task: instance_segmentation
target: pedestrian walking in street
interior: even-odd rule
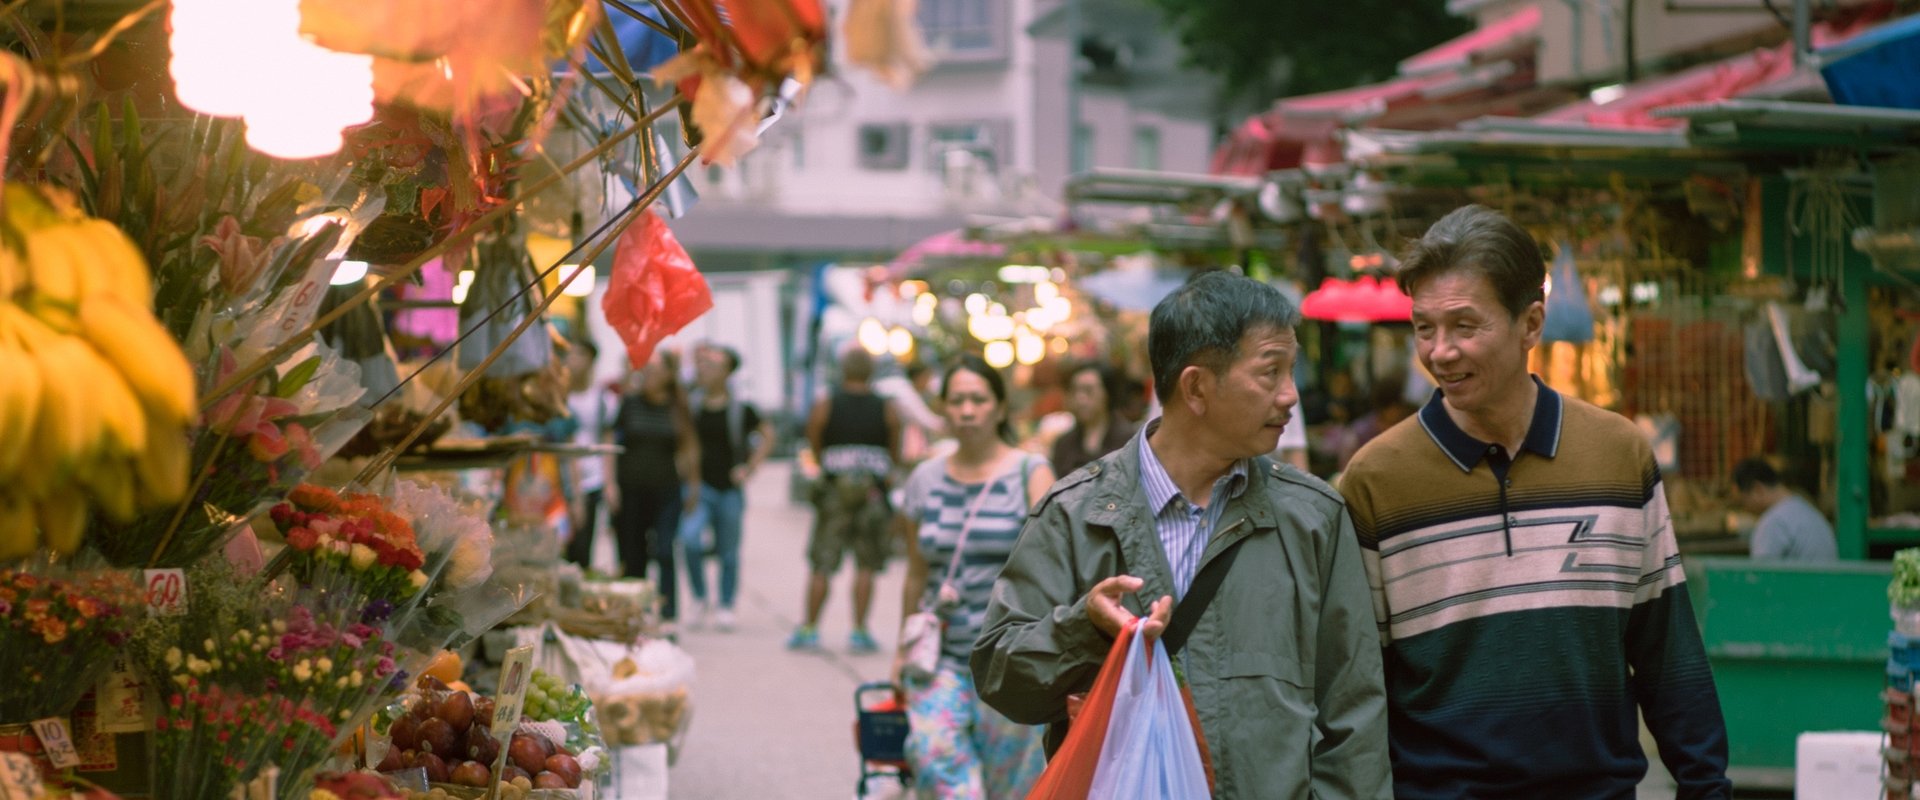
[[[1140,635],[1160,638],[1185,670],[1215,772],[1217,796],[1229,798],[1389,798],[1386,719],[1378,640],[1359,551],[1339,494],[1308,474],[1269,460],[1298,400],[1292,379],[1299,311],[1275,288],[1228,272],[1203,274],[1161,301],[1151,314],[1147,346],[1163,413],[1122,448],[1059,480],[1036,508],[993,589],[984,629],[970,656],[976,686],[984,701],[1019,723],[1047,724],[1050,749],[1065,738],[1069,694],[1088,691],[1120,627],[1141,615]]]
[[[1648,766],[1637,734],[1643,718],[1683,798],[1727,798],[1728,744],[1720,706],[1690,604],[1658,468],[1647,440],[1626,418],[1554,391],[1528,373],[1528,352],[1540,342],[1544,319],[1544,261],[1533,237],[1506,217],[1482,207],[1466,206],[1438,220],[1402,259],[1397,283],[1411,296],[1417,355],[1439,386],[1418,414],[1377,436],[1355,455],[1341,484],[1354,519],[1384,639],[1395,795],[1402,800],[1472,797],[1632,797]]]
[[[677,580],[674,551],[680,520],[699,499],[699,445],[678,379],[677,360],[670,351],[656,350],[650,361],[636,373],[615,417],[614,441],[624,448],[614,463],[617,494],[611,500],[625,577],[646,578],[648,562],[656,564],[656,587],[662,599],[662,616],[669,624],[677,619]]]
[[[856,653],[876,653],[879,647],[867,628],[875,575],[884,568],[889,552],[890,511],[887,480],[898,458],[901,426],[894,406],[872,390],[873,359],[865,350],[855,346],[841,356],[841,382],[836,391],[813,407],[806,426],[807,438],[820,463],[821,477],[812,489],[815,518],[808,547],[810,573],[806,595],[804,623],[794,631],[787,644],[790,650],[818,648],[818,623],[828,597],[830,582],[850,551],[854,557],[853,626],[848,649]]]
[[[581,340],[569,354],[571,389],[567,404],[575,427],[571,439],[577,445],[595,445],[611,442],[617,400],[607,386],[595,384],[592,370],[599,351],[591,341]],[[607,478],[613,458],[605,455],[585,455],[571,459],[573,496],[573,532],[566,549],[566,556],[569,561],[585,568],[590,566],[600,510],[605,501]]]
[[[695,349],[696,389],[691,398],[694,425],[700,445],[700,498],[680,529],[690,591],[696,607],[693,625],[702,628],[711,620],[722,631],[731,631],[736,623],[735,608],[739,582],[745,484],[773,450],[774,426],[753,405],[736,398],[729,382],[741,365],[738,353],[724,346],[705,344]],[[718,611],[714,610],[708,590],[705,533],[710,527],[713,537],[712,552],[719,562]]]
[[[1051,462],[1058,474],[1066,475],[1102,456],[1122,448],[1135,432],[1135,427],[1120,416],[1117,410],[1126,391],[1122,378],[1116,370],[1096,362],[1084,362],[1068,373],[1067,407],[1074,417],[1074,426],[1053,442]]]
[[[993,584],[1020,534],[1029,510],[1050,488],[1055,476],[1043,458],[1013,446],[1006,384],[999,372],[977,357],[967,356],[948,372],[941,390],[946,426],[958,443],[957,451],[922,462],[906,481],[900,510],[907,572],[903,590],[902,619],[927,609],[943,621],[937,667],[931,675],[901,675],[908,654],[901,648],[892,672],[906,693],[910,730],[906,748],[922,797],[946,800],[1024,797],[1045,767],[1045,757],[1039,729],[1011,721],[978,699],[968,659],[984,618]]]

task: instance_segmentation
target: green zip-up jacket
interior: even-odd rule
[[[1261,458],[1250,472],[1246,491],[1226,502],[1200,568],[1238,539],[1248,540],[1181,653],[1216,775],[1216,796],[1224,798],[1391,798],[1381,652],[1372,602],[1343,498],[1324,483],[1294,468]],[[1169,569],[1139,477],[1140,435],[1125,447],[1061,479],[1033,510],[993,591],[985,622],[970,662],[979,697],[1017,723],[1038,725],[1064,722],[1067,695],[1089,690],[1112,641],[1087,618],[1085,595],[1099,581],[1125,573],[1144,579],[1145,587],[1122,604],[1139,616],[1148,601],[1173,593]]]

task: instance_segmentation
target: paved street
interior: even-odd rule
[[[789,462],[767,463],[748,488],[738,628],[730,633],[682,629],[681,643],[698,661],[695,710],[685,747],[671,774],[671,797],[692,800],[743,798],[844,798],[853,797],[858,769],[853,733],[855,687],[864,680],[884,680],[900,615],[901,568],[896,562],[878,583],[871,627],[884,648],[882,654],[855,656],[845,651],[850,623],[851,564],[836,579],[822,626],[822,653],[791,653],[784,648],[785,639],[801,617],[806,568],[803,555],[812,512],[808,506],[788,502]],[[873,797],[888,798],[899,796],[888,782],[875,780]],[[689,604],[683,579],[682,615]]]
[[[800,616],[806,570],[803,556],[812,510],[789,501],[790,462],[772,462],[756,475],[748,489],[738,628],[731,633],[683,629],[680,642],[698,661],[695,709],[685,747],[671,773],[671,797],[680,800],[732,800],[736,798],[840,799],[853,796],[857,773],[852,692],[861,681],[884,679],[898,622],[902,570],[897,561],[879,581],[871,625],[884,650],[881,654],[856,656],[845,651],[850,625],[850,566],[836,579],[822,626],[822,653],[791,653],[783,645]],[[1656,759],[1639,799],[1663,800],[1674,796]],[[891,799],[902,796],[890,781],[875,780],[870,797]]]

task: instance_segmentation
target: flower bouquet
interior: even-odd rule
[[[420,569],[426,563],[410,522],[389,510],[381,496],[363,493],[341,493],[309,484],[300,484],[284,502],[274,507],[270,515],[285,537],[287,545],[267,572],[271,576],[284,567],[303,585],[325,585],[396,606],[409,601],[427,585],[428,575]]]
[[[0,570],[0,676],[0,724],[22,724],[43,718],[67,715],[85,693],[93,688],[110,662],[112,653],[130,638],[143,599],[135,582],[126,573],[98,572],[56,577],[45,571],[10,568]]]
[[[114,564],[132,566],[186,567],[222,546],[241,523],[296,485],[357,433],[371,415],[356,403],[361,392],[357,367],[340,359],[333,351],[316,343],[290,357],[285,370],[270,370],[251,384],[220,399],[206,411],[195,434],[192,462],[198,470],[182,507],[146,515],[124,525],[97,524],[91,542]],[[235,351],[222,347],[216,384],[239,369]]]
[[[156,680],[164,706],[156,728],[157,797],[223,797],[234,786],[256,779],[268,765],[280,769],[276,783],[281,796],[299,796],[344,737],[405,688],[406,666],[419,666],[389,636],[390,602],[347,593],[288,587],[239,578],[221,566],[209,565],[191,570],[189,616],[155,621],[144,631],[138,654]]]

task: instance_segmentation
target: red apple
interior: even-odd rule
[[[569,755],[557,754],[548,758],[544,765],[547,771],[560,776],[565,780],[569,788],[577,788],[581,780],[581,767],[575,758]]]
[[[542,771],[534,776],[532,780],[535,789],[556,789],[573,788],[560,776],[548,771]]]
[[[450,771],[445,761],[439,756],[432,753],[422,753],[416,765],[424,769],[430,782],[441,783],[447,783],[450,777]]]

